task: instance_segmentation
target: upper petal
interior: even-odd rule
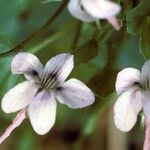
[[[76,79],[71,79],[69,80],[62,85],[61,86],[57,91],[56,97],[60,102],[65,104],[72,108],[80,108],[85,107],[90,105],[94,102],[95,98],[93,93],[85,84],[80,81]]]
[[[130,130],[134,125],[136,122],[138,113],[139,113],[142,107],[142,101],[141,103],[142,97],[142,95],[138,88],[132,87],[134,88],[131,88],[125,92],[120,96],[118,98],[115,104],[114,109],[114,119],[116,127],[120,129],[122,131],[126,132]]]
[[[68,5],[68,9],[72,16],[73,16],[78,19],[82,21],[88,22],[92,22],[96,20],[97,20],[97,19],[91,16],[87,13],[86,14],[86,10],[85,12],[81,7],[82,7],[81,4],[80,0],[70,0]]]
[[[119,13],[119,12],[121,9],[120,5],[114,2],[106,0],[81,0],[81,2],[83,6],[84,9],[92,16],[96,18],[102,19],[107,18],[113,17],[114,16]]]
[[[116,90],[118,95],[125,91],[130,87],[136,83],[139,83],[140,79],[140,71],[136,69],[132,68],[126,68],[122,70],[118,73],[116,81],[116,85],[114,86],[116,86]]]
[[[43,91],[39,93],[34,97],[34,98],[29,106],[28,111],[29,117],[33,128],[38,134],[43,135],[45,134],[51,129],[55,122],[56,112],[56,101],[54,99],[53,93],[48,93],[47,91]]]
[[[33,98],[38,89],[38,86],[32,82],[30,81],[26,81],[24,82],[19,84],[14,87],[7,92],[4,96],[2,100],[1,106],[3,111],[6,113],[10,113],[15,112],[22,109],[28,105]]]
[[[15,74],[24,74],[27,79],[37,81],[41,75],[41,74],[43,70],[43,66],[39,60],[36,56],[30,53],[23,52],[16,54],[12,61],[11,66],[12,72]]]
[[[60,81],[64,81],[68,76],[71,72],[74,66],[73,55],[66,53],[61,53],[63,54],[56,55],[56,56],[51,58],[46,64],[45,68],[44,69],[44,74],[45,78],[55,78]]]

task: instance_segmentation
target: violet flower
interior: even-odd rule
[[[26,118],[26,113],[30,120],[32,126],[35,132],[41,135],[45,134],[51,129],[55,122],[56,114],[56,98],[60,103],[65,104],[74,109],[81,108],[85,107],[92,104],[94,102],[95,98],[93,93],[85,84],[80,81],[76,79],[71,79],[65,82],[66,79],[72,70],[74,66],[73,55],[65,53],[57,55],[49,60],[44,67],[35,55],[28,53],[18,53],[12,61],[11,68],[13,74],[23,74],[27,80],[17,85],[6,93],[2,100],[2,110],[6,113],[12,113],[18,111],[20,111],[17,116],[14,120],[12,124],[7,128],[5,132],[0,138],[0,143],[2,143],[9,135],[13,130],[15,128],[20,125],[22,121]]]
[[[121,27],[121,23],[117,19],[115,16],[119,13],[121,9],[120,5],[114,2],[107,0],[70,0],[69,4],[68,5],[68,9],[69,11],[72,15],[73,16],[78,19],[85,22],[94,22],[100,19],[105,19],[117,30],[119,30]]]
[[[150,60],[143,65],[141,72],[139,70],[132,68],[128,68],[124,69],[118,73],[116,83],[116,89],[117,93],[119,96],[115,104],[114,109],[114,119],[116,127],[122,131],[126,132],[132,129],[137,120],[138,113],[143,109],[144,113],[146,117],[146,130],[144,146],[144,150],[150,150],[150,101]]]

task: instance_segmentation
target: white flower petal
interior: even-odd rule
[[[67,105],[72,108],[77,109],[75,108],[80,108],[85,107],[90,105],[94,102],[95,98],[93,93],[85,84],[80,81],[76,79],[71,79],[66,82],[59,88],[57,92],[56,97],[58,100],[58,101]]]
[[[97,19],[91,16],[87,13],[86,14],[86,10],[85,12],[81,7],[81,3],[80,0],[70,0],[68,5],[68,9],[71,14],[71,15],[80,20],[86,22],[92,22],[97,20]]]
[[[44,74],[47,76],[52,75],[52,77],[50,76],[52,78],[54,77],[55,78],[56,76],[57,80],[62,81],[64,81],[68,76],[71,72],[74,66],[73,55],[66,53],[61,53],[63,54],[56,55],[56,56],[51,58],[47,63],[44,69]]]
[[[55,122],[56,112],[56,102],[52,93],[47,93],[47,91],[43,91],[39,93],[38,93],[32,101],[30,105],[29,104],[28,112],[31,123],[33,128],[38,134],[43,135],[45,134],[51,129]]]
[[[38,80],[38,76],[41,76],[41,74],[43,70],[43,66],[39,60],[36,56],[30,53],[21,52],[23,53],[18,53],[13,59],[11,65],[12,73],[15,74],[24,74],[27,79],[30,80],[36,80],[36,81]]]
[[[1,106],[3,111],[6,113],[10,113],[15,112],[22,109],[28,105],[33,98],[33,97],[36,93],[38,89],[38,86],[32,82],[30,81],[26,81],[24,82],[19,84],[14,87],[7,92],[4,96],[2,100]]]
[[[131,88],[125,92],[120,96],[118,98],[115,104],[114,109],[114,119],[116,127],[120,129],[122,131],[126,132],[130,130],[133,127],[137,120],[137,116],[140,111],[142,107],[142,101],[141,103],[142,97],[141,91],[138,90],[140,89],[133,87],[135,88]]]
[[[125,91],[135,83],[139,83],[140,79],[140,71],[136,69],[132,68],[126,68],[122,70],[118,73],[116,81],[116,85],[114,86],[116,86],[116,90],[118,95]]]
[[[143,94],[142,105],[143,103],[143,109],[145,114],[147,118],[147,120],[150,120],[150,92],[148,91],[144,92],[144,90],[142,94]]]
[[[114,16],[118,14],[121,9],[120,5],[114,2],[106,0],[81,0],[81,4],[82,3],[84,9],[92,16],[96,18],[103,19],[109,18]]]

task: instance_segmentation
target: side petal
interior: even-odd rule
[[[61,53],[63,54],[55,55],[57,56],[51,58],[46,64],[46,65],[44,69],[44,74],[45,78],[56,78],[56,80],[63,81],[66,79],[71,72],[74,66],[73,55],[72,55],[68,53]]]
[[[142,99],[143,109],[146,116],[146,119],[149,120],[150,120],[150,92],[146,91],[145,93],[144,90],[142,94],[143,94],[143,95]]]
[[[39,77],[40,77],[43,70],[43,66],[39,60],[36,56],[30,53],[22,52],[23,53],[18,53],[13,59],[11,65],[11,69],[13,74],[24,74],[27,79],[30,80],[35,80],[37,81]]]
[[[142,95],[140,91],[136,88],[131,88],[125,92],[120,96],[118,98],[115,104],[114,109],[114,120],[116,127],[122,131],[126,132],[129,131],[133,127],[137,120],[137,116],[140,111],[142,107],[142,101],[141,103],[142,97]]]
[[[38,93],[32,101],[30,105],[29,104],[28,112],[31,124],[36,133],[41,134],[39,135],[43,135],[45,134],[51,129],[55,122],[56,112],[56,102],[52,93],[47,93],[47,91],[43,91],[39,93]]]
[[[109,18],[114,16],[118,14],[119,13],[121,9],[120,5],[114,2],[106,0],[81,0],[81,2],[83,6],[84,9],[92,16],[96,18],[103,19]]]
[[[81,7],[82,7],[81,4],[80,0],[70,0],[68,5],[68,9],[71,15],[80,20],[86,22],[92,22],[97,20],[97,19],[91,16],[87,13],[86,14],[86,10],[85,12]]]
[[[75,109],[77,108],[81,108],[91,105],[95,100],[94,94],[93,93],[85,84],[80,81],[76,79],[71,79],[66,82],[58,89],[56,93],[56,97],[58,100],[58,101],[67,105],[71,108]]]
[[[115,85],[118,96],[119,95],[123,92],[125,91],[130,87],[136,83],[139,83],[140,79],[140,71],[136,69],[132,68],[126,68],[122,70],[118,73],[116,81],[116,85]]]
[[[8,91],[4,96],[2,100],[1,106],[3,111],[6,113],[10,113],[15,112],[24,108],[28,105],[33,98],[36,93],[38,89],[38,86],[32,82],[30,81],[26,81],[17,85],[13,88]]]

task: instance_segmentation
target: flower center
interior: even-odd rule
[[[145,90],[150,90],[150,80],[146,79],[148,80],[143,81],[141,85],[142,85],[142,89]]]
[[[49,74],[44,73],[44,74],[41,80],[41,84],[42,88],[49,89],[53,89],[57,87],[58,82],[57,78],[57,74],[53,72]]]
[[[57,88],[60,81],[59,82],[58,78],[60,74],[61,67],[60,66],[56,66],[53,70],[49,71],[51,70],[45,70],[43,73],[40,83],[41,87],[47,89],[53,89]]]

